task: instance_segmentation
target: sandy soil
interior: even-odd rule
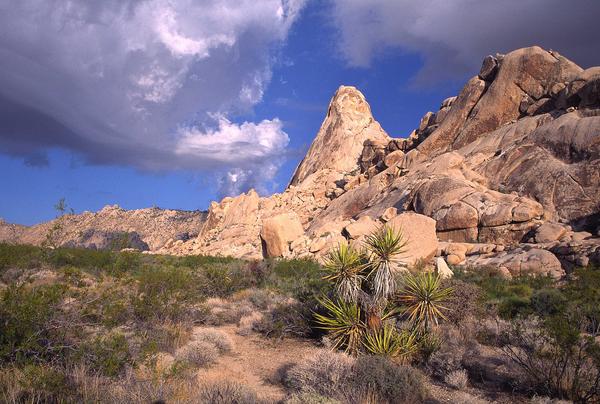
[[[296,362],[310,355],[317,349],[311,341],[302,341],[288,338],[282,340],[265,338],[255,333],[243,336],[237,334],[237,326],[230,325],[217,328],[228,334],[234,343],[234,348],[232,352],[220,357],[214,365],[207,369],[203,369],[198,372],[198,378],[200,382],[215,382],[223,380],[237,381],[254,389],[259,394],[260,398],[273,402],[281,401],[286,394],[282,386],[277,382],[279,370]]]

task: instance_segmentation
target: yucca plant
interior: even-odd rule
[[[358,353],[366,326],[362,320],[360,306],[356,303],[342,300],[334,301],[326,296],[318,301],[329,312],[326,315],[315,313],[315,319],[319,328],[327,331],[334,342],[334,348],[344,348],[346,352],[355,355]]]
[[[388,324],[378,329],[366,333],[363,341],[363,345],[367,351],[373,354],[387,356],[393,358],[397,358],[404,361],[408,359],[417,349],[417,341],[416,334],[405,330],[398,332],[395,327]]]
[[[392,264],[396,263],[400,254],[404,253],[407,242],[404,238],[401,231],[395,231],[391,227],[385,226],[365,238],[365,245],[369,255],[369,265],[370,269],[369,276],[373,288],[374,300],[378,302],[384,303],[388,297],[394,293],[396,285],[392,268]]]
[[[363,254],[348,243],[340,243],[338,247],[330,251],[325,257],[323,267],[326,272],[324,279],[333,282],[337,293],[340,298],[347,302],[357,302],[359,293],[364,279],[362,272],[365,268],[365,258]]]
[[[403,287],[398,297],[398,301],[402,304],[404,312],[413,325],[421,328],[423,332],[428,332],[433,324],[437,325],[439,319],[446,319],[443,311],[448,309],[443,306],[443,302],[452,294],[452,288],[443,288],[441,284],[441,279],[438,274],[430,273],[421,273],[416,275],[408,274],[403,279]]]

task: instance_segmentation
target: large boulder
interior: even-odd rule
[[[387,224],[397,231],[401,231],[407,243],[406,247],[400,258],[402,262],[409,266],[415,265],[419,260],[428,261],[434,257],[438,248],[438,242],[436,234],[436,222],[429,217],[412,212],[406,212],[398,215],[391,219]]]
[[[298,215],[292,212],[277,215],[273,217],[264,220],[260,235],[263,242],[263,255],[266,257],[280,257],[287,256],[290,251],[290,243],[303,235],[304,231]]]

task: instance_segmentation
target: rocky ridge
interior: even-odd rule
[[[600,66],[584,70],[555,52],[533,47],[484,58],[479,74],[470,79],[459,94],[443,101],[438,111],[425,114],[414,131],[405,138],[392,138],[377,123],[364,96],[355,87],[341,86],[333,97],[319,132],[284,192],[263,198],[253,191],[212,203],[205,218],[192,219],[181,227],[193,226],[198,235],[185,240],[148,228],[141,237],[155,253],[228,255],[251,259],[266,257],[321,257],[330,247],[347,240],[359,244],[366,234],[386,223],[403,231],[410,242],[404,258],[405,264],[444,262],[454,265],[492,265],[509,276],[527,272],[546,273],[557,278],[573,267],[600,262]]]
[[[164,246],[167,241],[187,240],[198,236],[206,213],[198,211],[192,212],[152,208],[133,210],[125,210],[116,205],[106,206],[101,210],[95,213],[87,212],[80,214],[67,214],[58,219],[28,227],[19,225],[9,224],[0,219],[0,241],[25,244],[40,245],[45,242],[52,231],[53,244],[58,245],[99,249],[110,248],[111,245],[124,243],[124,246],[142,250],[155,250]]]

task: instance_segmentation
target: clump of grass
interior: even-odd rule
[[[219,357],[219,349],[214,344],[204,341],[195,341],[181,348],[177,353],[176,358],[197,367],[208,367],[214,363]]]
[[[455,370],[447,374],[444,380],[446,384],[455,389],[460,390],[465,389],[468,384],[468,375],[467,370],[461,369],[459,370]]]
[[[193,335],[195,342],[206,342],[213,345],[218,349],[220,353],[227,353],[234,349],[234,344],[232,340],[225,332],[212,328],[206,328],[204,329],[196,330]]]

